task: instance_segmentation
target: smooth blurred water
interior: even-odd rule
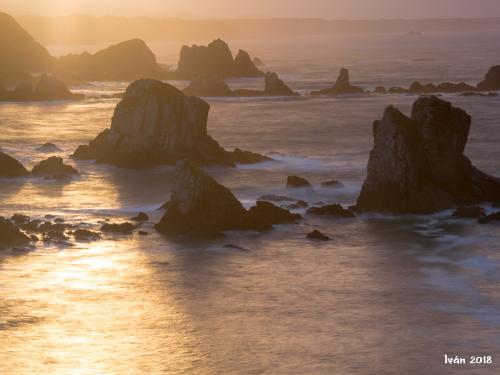
[[[79,102],[0,104],[0,147],[30,167],[48,156],[35,150],[49,140],[64,150],[61,154],[81,172],[81,176],[68,183],[32,179],[0,180],[0,215],[8,216],[18,211],[37,218],[49,213],[64,217],[68,222],[97,224],[101,219],[124,220],[142,210],[150,213],[152,221],[144,226],[151,236],[107,237],[102,241],[65,248],[40,245],[34,253],[0,257],[0,373],[13,374],[370,374],[495,374],[500,368],[500,285],[499,260],[500,227],[451,218],[451,211],[427,216],[392,216],[367,215],[352,219],[306,218],[301,224],[280,226],[268,233],[229,233],[225,240],[174,242],[155,233],[151,225],[162,216],[157,208],[168,199],[172,168],[165,166],[139,172],[68,159],[73,151],[109,125],[116,99],[96,99]],[[371,125],[389,104],[409,113],[415,95],[373,95],[330,98],[210,98],[209,133],[226,148],[238,147],[270,155],[274,162],[228,169],[212,168],[207,170],[249,206],[262,194],[285,194],[312,202],[353,204],[360,189],[372,143]],[[303,93],[330,85],[342,65],[350,68],[352,81],[365,87],[407,85],[417,79],[426,82],[454,81],[479,82],[489,66],[500,63],[499,32],[425,34],[421,36],[389,35],[231,41],[232,49],[243,48],[267,62],[265,69],[277,71],[292,88]],[[444,96],[474,116],[467,153],[480,169],[500,176],[500,98]],[[458,368],[444,365],[444,354],[489,354],[494,356],[494,365]],[[128,83],[104,83],[77,85],[73,89],[90,94],[123,92]],[[150,43],[162,62],[175,66],[179,44]],[[288,191],[284,185],[288,174],[298,174],[311,180],[314,191]],[[315,227],[333,238],[329,243],[309,242],[304,236]],[[262,87],[262,79],[230,80],[231,87]],[[320,182],[334,178],[346,185],[340,189],[321,189]],[[81,50],[81,46],[53,47],[54,52]],[[224,248],[226,243],[238,245],[247,251]],[[172,82],[182,88],[187,82]]]

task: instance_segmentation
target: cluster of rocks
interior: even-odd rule
[[[207,132],[209,104],[200,98],[186,95],[173,86],[154,80],[140,80],[131,84],[115,109],[110,128],[103,131],[88,145],[80,146],[73,155],[74,159],[91,160],[126,167],[141,167],[162,164],[172,164],[179,160],[187,158],[200,164],[225,165],[231,166],[237,163],[254,163],[271,160],[265,156],[241,150],[230,152],[221,147]]]
[[[14,89],[10,90],[0,87],[0,101],[39,101],[62,100],[76,100],[85,99],[84,95],[72,93],[62,81],[52,76],[44,74],[35,82],[31,78],[18,82]]]
[[[215,77],[200,77],[193,80],[188,87],[183,90],[185,94],[189,95],[207,97],[239,97],[280,96],[299,96],[299,94],[295,92],[280,79],[276,73],[268,72],[264,75],[265,87],[263,91],[257,90],[242,89],[232,90],[228,85],[223,78]]]
[[[0,151],[0,177],[5,178],[13,178],[30,176],[38,177],[42,177],[46,179],[62,179],[70,177],[73,175],[77,175],[80,173],[70,165],[64,164],[63,159],[55,156],[50,157],[47,159],[34,166],[30,173],[20,162],[8,155]]]
[[[430,213],[460,205],[469,205],[484,202],[500,202],[500,180],[478,170],[464,154],[472,119],[465,111],[454,107],[449,103],[434,96],[420,98],[414,102],[411,117],[406,116],[392,106],[386,109],[382,120],[375,122],[373,127],[374,145],[369,158],[367,176],[357,201],[357,209],[364,211],[377,211],[397,213]]]
[[[176,71],[169,74],[169,77],[177,79],[188,79],[190,80],[201,77],[220,77],[224,78],[235,77],[257,77],[265,74],[258,69],[250,57],[248,53],[240,49],[235,59],[227,43],[220,39],[216,39],[206,46],[200,46],[194,45],[190,47],[185,45],[181,48],[179,63]]]

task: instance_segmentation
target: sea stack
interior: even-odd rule
[[[10,156],[0,151],[0,177],[6,178],[10,178],[23,177],[29,174],[28,170],[18,161]]]
[[[364,90],[361,88],[350,84],[349,76],[349,72],[346,68],[342,68],[333,87],[317,91],[310,93],[313,95],[332,95],[351,94],[355,94],[364,93]]]
[[[181,159],[189,159],[200,164],[229,165],[239,162],[238,153],[227,152],[212,138],[207,134],[207,122],[210,105],[200,98],[186,95],[173,86],[154,80],[138,80],[128,87],[124,96],[115,109],[110,128],[103,131],[88,145],[80,146],[73,155],[75,159],[92,159],[104,163],[133,168],[164,164],[172,164]],[[254,162],[262,161],[268,159],[260,155],[255,155]]]
[[[272,72],[267,72],[265,76],[265,86],[264,95],[273,96],[296,96],[299,94],[292,90],[285,84],[283,80],[280,79],[276,73]]]
[[[383,119],[375,122],[373,127],[374,139],[374,146],[371,152],[368,164],[368,173],[357,202],[357,209],[363,211],[372,211],[396,213],[430,213],[463,204],[468,205],[488,201],[500,201],[500,180],[479,171],[463,153],[467,141],[472,118],[464,111],[454,107],[450,103],[433,96],[420,98],[414,103],[411,118],[407,117],[394,107],[388,107],[385,111]]]
[[[477,85],[478,89],[482,91],[493,90],[500,90],[500,65],[498,65],[490,68],[485,77],[483,81],[482,81]]]

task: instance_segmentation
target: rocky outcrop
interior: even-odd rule
[[[463,153],[465,148],[472,119],[467,113],[436,97],[421,97],[414,103],[411,118],[407,117],[393,107],[387,108],[381,121],[376,121],[373,126],[374,138],[374,146],[371,152],[368,164],[368,173],[357,202],[357,209],[364,211],[376,211],[398,213],[429,213],[459,205],[468,205],[486,201],[498,201],[500,197],[500,180],[477,170]]]
[[[223,97],[234,96],[232,91],[224,80],[224,79],[216,77],[200,77],[193,80],[188,87],[182,91],[187,95],[205,97]]]
[[[220,39],[216,39],[207,46],[200,46],[194,45],[190,47],[183,46],[180,53],[180,58],[176,72],[171,74],[172,78],[185,79],[194,79],[200,77],[211,77],[215,76],[223,78],[234,77],[247,77],[262,76],[263,74],[254,64],[246,52],[241,50],[234,60],[228,45]]]
[[[36,150],[40,152],[47,153],[61,152],[62,150],[55,144],[51,142],[46,142],[48,143],[45,143],[36,149]]]
[[[356,216],[352,212],[347,209],[343,208],[340,204],[329,204],[331,205],[326,205],[319,207],[312,207],[306,211],[308,215],[330,216],[339,217],[349,218],[353,218]]]
[[[20,81],[16,85],[14,90],[11,91],[7,90],[0,96],[0,100],[9,101],[39,101],[62,100],[77,100],[84,99],[86,96],[79,94],[73,94],[62,81],[52,76],[44,74],[34,83],[32,79]]]
[[[7,14],[0,12],[0,82],[13,83],[32,72],[44,72],[51,71],[55,60],[49,53],[47,49],[34,40],[31,35],[18,24],[14,18]]]
[[[0,151],[0,177],[13,178],[27,176],[29,173],[23,165],[15,159],[8,155]]]
[[[271,72],[267,72],[265,76],[265,87],[264,94],[270,96],[296,96],[299,94],[292,90],[285,84],[283,80],[280,79],[276,73]]]
[[[346,68],[342,68],[336,81],[333,87],[317,91],[310,92],[313,95],[330,95],[353,94],[357,94],[364,93],[364,90],[361,88],[350,84],[349,76],[349,72]]]
[[[200,235],[215,234],[229,230],[258,229],[270,229],[269,224],[259,225],[251,222],[248,212],[229,190],[221,185],[191,162],[186,160],[178,161],[176,166],[170,200],[166,206],[166,213],[156,227],[159,232],[169,235],[184,235],[191,234]]]
[[[307,239],[314,240],[325,241],[329,241],[332,239],[318,230],[314,230],[306,235]]]
[[[249,209],[250,221],[254,223],[261,223],[267,226],[270,226],[280,224],[284,224],[296,222],[302,218],[302,216],[298,214],[293,214],[288,210],[277,206],[267,201],[257,201],[255,206]]]
[[[63,159],[58,157],[53,156],[42,161],[32,169],[31,175],[38,177],[43,177],[47,179],[60,179],[69,177],[72,175],[77,175],[78,171],[70,165],[64,164]]]
[[[310,187],[312,186],[308,180],[299,176],[288,176],[287,179],[286,186],[289,188],[299,188]]]
[[[187,96],[173,86],[154,80],[140,80],[133,83],[128,87],[124,96],[115,109],[110,128],[100,133],[89,145],[81,146],[76,150],[73,156],[77,159],[93,159],[105,163],[126,167],[141,167],[162,164],[172,164],[179,160],[187,158],[201,164],[233,165],[238,161],[238,153],[232,153],[225,150],[207,134],[207,123],[209,108],[209,104],[199,98]]]
[[[30,238],[23,233],[10,221],[0,216],[0,247],[16,246],[20,246],[29,244]]]
[[[143,40],[137,39],[133,39],[116,44],[99,51],[93,54],[86,52],[79,55],[69,55],[61,57],[58,61],[57,66],[57,73],[63,77],[72,81],[90,81],[113,80],[121,80],[130,81],[142,78],[152,78],[159,79],[164,78],[165,73],[156,61],[156,57]]]
[[[498,65],[490,68],[485,77],[483,81],[482,81],[477,85],[478,89],[482,91],[495,90],[500,90],[500,65]]]

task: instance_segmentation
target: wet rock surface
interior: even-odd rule
[[[67,178],[73,175],[78,175],[79,173],[75,168],[69,165],[63,163],[63,159],[58,157],[54,156],[42,161],[32,169],[31,176],[42,177],[49,179],[60,179]]]

